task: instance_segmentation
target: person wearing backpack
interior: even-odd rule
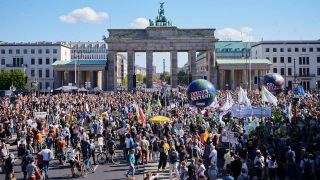
[[[159,160],[159,139],[158,137],[154,139],[152,143],[152,153],[153,159],[155,162]]]
[[[196,175],[196,170],[195,159],[191,159],[191,162],[188,167],[188,176],[189,178],[187,179],[192,180],[196,180],[197,176]]]
[[[175,177],[179,179],[179,172],[177,166],[178,157],[178,153],[173,145],[171,148],[171,150],[169,154],[169,168],[170,180],[174,179],[172,177],[173,170],[174,171],[176,175]]]
[[[301,160],[300,164],[301,172],[301,173],[305,180],[306,179],[311,179],[314,171],[313,170],[313,165],[314,161],[312,159],[312,154],[308,154],[310,155],[305,155],[305,158]]]

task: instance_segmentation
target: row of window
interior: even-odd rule
[[[298,49],[300,48],[287,48],[287,50],[286,48],[287,52],[293,52],[294,49],[294,52],[301,52],[299,51],[303,52],[307,52],[307,48],[301,48],[301,50]],[[265,52],[271,52],[271,49],[272,49],[272,52],[278,52],[278,48],[270,48],[265,48]],[[315,50],[315,48],[310,47],[309,49],[308,47],[308,51],[310,52],[314,52]],[[285,49],[283,48],[279,48],[279,52],[284,52]],[[316,48],[317,53],[318,52],[320,52],[320,47]]]
[[[292,76],[293,74],[293,68],[287,68],[287,72],[285,72],[285,68],[280,68],[280,72],[279,72],[281,75],[288,76]],[[311,76],[310,71],[310,69],[308,68],[299,68],[299,76]],[[273,68],[273,72],[275,73],[279,73],[278,72],[278,68]],[[320,68],[318,68],[317,71],[317,75],[320,75]]]
[[[107,49],[103,48],[98,48],[100,49],[81,49],[83,50],[79,49],[81,50],[77,49],[73,49],[72,48],[71,53],[103,53],[107,52]]]
[[[44,70],[40,69],[38,71],[38,78],[47,77],[45,78],[50,78],[50,69],[46,69],[45,72],[45,76],[43,76],[43,71]],[[31,77],[35,77],[35,70],[33,69],[31,69],[30,74]]]
[[[29,49],[31,50],[25,49],[15,49],[15,54],[35,54],[36,50],[34,49]],[[37,53],[39,54],[43,54],[41,53],[45,52],[45,54],[50,54],[51,52],[51,50],[49,49],[44,49],[46,50],[41,49],[37,49]],[[1,54],[6,54],[6,52],[7,54],[6,49],[1,49]],[[52,53],[55,54],[57,54],[57,49],[52,49]],[[13,54],[13,50],[11,49],[9,49],[8,52],[8,54]]]
[[[20,67],[23,63],[24,65],[24,59],[22,58],[13,58],[13,67]],[[36,62],[36,59],[35,58],[31,58],[31,65],[35,65],[37,63],[38,65],[42,65],[44,63],[42,58],[38,58]],[[45,60],[45,64],[48,65],[52,64],[53,63],[57,60],[57,58],[53,58],[53,60],[51,64],[50,58],[46,58]],[[1,65],[5,65],[6,63],[6,61],[3,57],[1,60]]]
[[[79,59],[77,58],[84,59],[107,59],[107,55],[71,55],[71,59]]]
[[[293,75],[292,68],[287,68],[287,76],[292,76]],[[280,68],[280,73],[281,75],[285,75],[285,68]],[[273,68],[273,72],[276,73],[278,73],[278,68]]]
[[[39,90],[41,90],[45,88],[46,89],[50,88],[48,87],[53,88],[50,86],[50,82],[45,82],[45,87],[43,87],[42,82],[38,82],[38,86]],[[32,86],[32,83],[29,85]]]
[[[302,65],[309,65],[310,63],[310,61],[309,57],[299,57],[299,64]],[[282,63],[292,63],[292,57],[287,57],[287,61],[285,62],[285,58],[284,57],[280,57],[280,61],[279,62]],[[274,63],[278,63],[278,58],[279,57],[273,57],[272,62]],[[317,57],[317,63],[320,63],[320,57]],[[267,56],[266,59],[270,60],[269,56],[268,58]]]

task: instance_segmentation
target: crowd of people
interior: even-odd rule
[[[97,153],[106,149],[111,158],[120,158],[115,152],[121,150],[121,162],[128,163],[129,167],[125,175],[129,177],[135,177],[135,169],[151,162],[158,162],[158,171],[147,173],[145,179],[157,179],[156,173],[168,173],[170,179],[192,180],[209,179],[241,180],[252,179],[320,179],[320,122],[320,92],[308,92],[295,103],[293,94],[289,91],[277,95],[278,105],[263,105],[272,107],[272,117],[265,117],[235,118],[229,113],[219,119],[221,109],[229,92],[236,104],[238,91],[217,91],[217,105],[201,109],[193,107],[187,100],[185,88],[181,87],[177,90],[168,90],[164,92],[159,90],[149,91],[140,89],[130,92],[122,90],[95,95],[74,93],[44,94],[40,95],[35,99],[28,96],[19,94],[12,97],[4,97],[0,99],[0,128],[2,169],[9,177],[14,177],[13,167],[15,159],[21,159],[21,166],[25,179],[38,179],[39,174],[43,173],[46,177],[50,177],[49,167],[51,159],[58,159],[61,164],[69,162],[71,174],[75,178],[81,163],[91,162],[97,165]],[[260,93],[256,91],[247,92],[252,106],[261,106]],[[164,123],[150,123],[148,119],[158,115],[169,117],[172,121]],[[293,118],[289,118],[285,115],[288,102],[293,102],[294,114]],[[9,142],[14,142],[18,150],[17,158],[9,153]],[[234,140],[222,140],[230,132],[234,132]],[[35,117],[36,112],[46,112],[45,117]],[[246,123],[250,124],[250,128],[244,128]],[[66,155],[70,149],[69,156]]]

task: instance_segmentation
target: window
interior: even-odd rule
[[[16,58],[13,58],[13,67],[16,67],[17,62],[16,64]]]
[[[50,83],[48,82],[46,82],[46,88],[47,90],[50,86]]]
[[[285,75],[285,72],[284,74],[285,69],[283,68],[281,68],[281,75]]]
[[[276,73],[277,73],[277,68],[273,68],[273,72]]]
[[[40,57],[38,60],[38,64],[41,65],[42,63],[42,59]]]
[[[280,48],[280,52],[284,52],[284,49],[282,48]]]
[[[42,82],[39,82],[39,89],[42,90]]]
[[[317,48],[317,52],[320,52],[320,48]]]
[[[31,77],[34,77],[35,75],[35,70],[33,69],[31,69]]]
[[[320,75],[320,68],[317,68],[317,75]]]
[[[27,54],[28,53],[27,49],[25,49],[23,50],[24,54]]]
[[[53,54],[57,54],[57,49],[53,49]]]
[[[299,57],[299,64],[302,64],[302,57]]]
[[[290,57],[288,57],[288,63],[291,63],[292,62],[292,58]]]
[[[5,54],[5,49],[2,49],[1,52],[1,54]]]
[[[306,48],[302,48],[302,52],[306,52]]]
[[[265,52],[269,52],[269,48],[267,48],[266,47]]]
[[[280,63],[284,63],[284,57],[280,57]]]
[[[291,48],[287,48],[287,51],[290,52],[291,52]]]
[[[50,64],[50,59],[48,57],[46,60],[46,64]]]
[[[273,48],[273,52],[277,52],[277,49],[275,48]]]
[[[20,65],[24,64],[23,58],[20,58]]]
[[[277,63],[277,57],[273,57],[273,63]]]
[[[317,58],[317,63],[320,63],[320,56],[318,57]]]
[[[58,60],[55,58],[53,59],[53,63]]]
[[[35,54],[35,49],[31,49],[31,54]]]
[[[35,59],[33,58],[31,58],[31,65],[34,65],[35,63]]]
[[[309,48],[309,52],[313,52],[313,48]]]
[[[1,65],[5,65],[5,59],[3,57],[1,60]]]
[[[40,68],[38,71],[38,77],[41,78],[42,78],[42,70]]]
[[[46,78],[49,78],[50,76],[50,70],[48,69],[46,69]]]
[[[295,48],[295,52],[299,52],[299,48]]]
[[[290,76],[292,75],[292,68],[288,68],[288,74],[287,72],[288,76]]]
[[[46,54],[49,54],[50,53],[50,49],[46,49]]]
[[[306,64],[309,65],[309,57],[306,57]]]
[[[20,49],[16,49],[16,54],[20,54]]]
[[[38,54],[42,54],[42,49],[38,49]]]
[[[9,54],[12,54],[12,49],[9,49]]]
[[[292,81],[288,81],[288,87],[291,88],[292,88]]]

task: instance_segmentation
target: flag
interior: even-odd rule
[[[146,114],[148,117],[151,117],[151,102],[149,101],[147,105],[147,109]]]
[[[302,86],[300,84],[298,87],[298,94],[304,96],[305,96],[305,92]]]
[[[139,107],[138,113],[142,124],[146,124],[146,119],[144,114],[142,108]]]
[[[263,102],[267,102],[271,103],[276,106],[278,101],[276,97],[270,92],[267,90],[268,89],[264,87],[266,86],[262,86],[261,93],[261,101]]]
[[[159,97],[158,95],[157,105],[160,107],[162,107],[161,102]]]
[[[251,105],[250,101],[247,96],[247,92],[243,89],[240,87],[238,95],[238,100],[239,104],[243,104],[247,106],[251,107]]]
[[[205,129],[205,131],[201,136],[201,141],[202,143],[207,142],[208,139],[210,135],[209,134],[207,129]]]
[[[223,111],[227,111],[227,110],[231,109],[232,105],[233,107],[234,102],[231,95],[230,96],[230,91],[227,95],[227,98],[225,103],[222,108]]]
[[[288,106],[286,103],[285,110],[286,116],[289,120],[290,124],[291,122],[291,120],[293,116],[292,111],[292,107],[290,102]]]

